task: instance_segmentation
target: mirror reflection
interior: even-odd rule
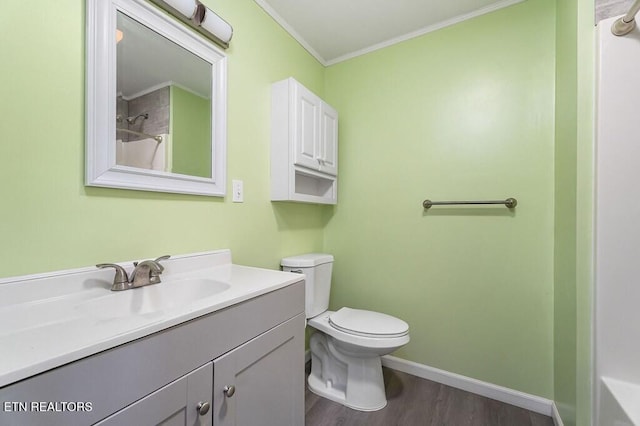
[[[117,47],[116,155],[116,165],[208,178],[212,178],[212,72],[212,64],[145,26],[118,10],[116,35]]]

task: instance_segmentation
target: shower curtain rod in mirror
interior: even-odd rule
[[[163,137],[158,135],[152,135],[144,133],[126,129],[122,128],[116,128],[116,131],[120,131],[132,134],[139,136],[143,136],[147,138],[151,138],[155,140],[159,143],[163,142]],[[132,142],[136,142],[134,141],[122,141],[125,143]]]

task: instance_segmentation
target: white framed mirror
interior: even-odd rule
[[[145,0],[87,0],[86,135],[86,185],[93,186],[214,196],[224,196],[226,184],[226,114],[227,62],[225,54],[217,46],[176,19]]]

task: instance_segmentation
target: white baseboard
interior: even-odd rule
[[[464,376],[389,355],[382,356],[382,365],[389,368],[446,385],[496,400],[551,417],[554,422],[555,426],[564,426],[556,405],[554,401],[508,388]],[[305,354],[305,363],[310,361],[311,357],[310,349]]]
[[[440,383],[496,400],[548,416],[555,417],[557,410],[553,401],[548,399],[529,394],[450,372],[388,355],[382,357],[382,365],[386,367]],[[554,418],[557,426],[562,424],[557,422]],[[559,414],[556,418],[560,419]]]

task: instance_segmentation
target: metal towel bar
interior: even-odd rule
[[[517,206],[517,200],[514,198],[508,198],[505,200],[500,200],[478,201],[432,201],[427,199],[423,201],[423,205],[424,209],[428,209],[436,205],[469,205],[492,204],[504,204],[507,208],[512,209]]]

